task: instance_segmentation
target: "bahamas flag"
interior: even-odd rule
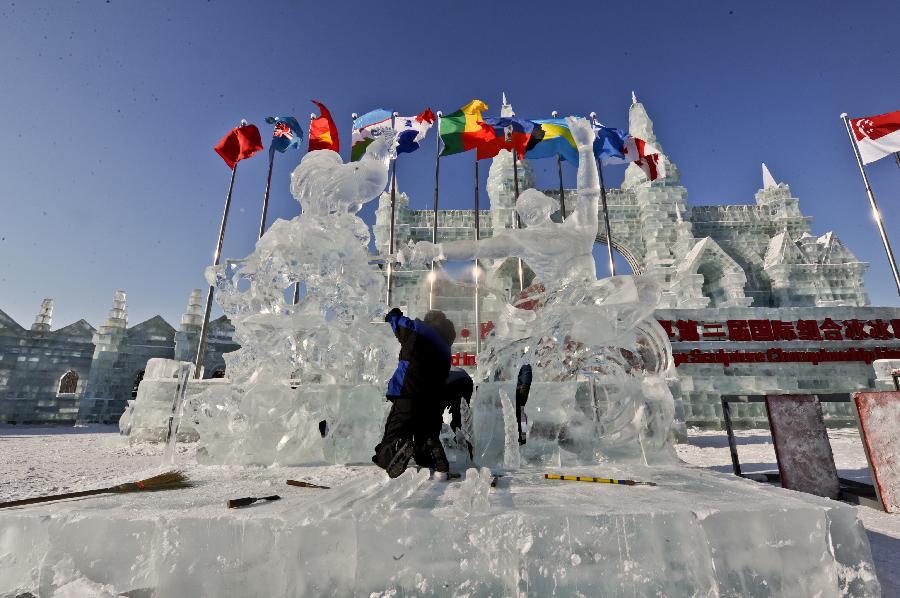
[[[440,119],[440,136],[444,146],[440,155],[445,156],[468,151],[476,148],[480,145],[495,138],[494,129],[483,122],[481,113],[489,108],[483,101],[475,99],[451,114],[444,116]]]
[[[575,165],[579,163],[578,152],[574,140],[564,118],[552,118],[531,121],[534,127],[526,149],[525,157],[537,159],[559,156]]]
[[[355,119],[352,126],[351,151],[351,161],[357,161],[361,159],[365,152],[368,146],[374,139],[373,131],[382,128],[390,128],[392,113],[387,110],[379,108],[371,111]]]
[[[303,132],[296,118],[292,117],[278,117],[266,117],[265,121],[270,124],[274,124],[273,136],[270,148],[283,153],[289,148],[299,148],[303,139]]]

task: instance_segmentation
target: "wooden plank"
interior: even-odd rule
[[[783,487],[837,500],[840,494],[840,484],[822,412],[821,404],[814,395],[766,395],[766,403],[771,431]]]
[[[885,512],[892,513],[900,513],[900,432],[900,392],[856,392],[853,396],[859,428],[872,474],[878,499]]]

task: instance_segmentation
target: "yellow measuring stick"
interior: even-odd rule
[[[624,479],[616,479],[582,476],[578,476],[555,474],[545,474],[544,479],[571,481],[624,485],[634,486],[639,485],[657,486],[655,482],[646,482]]]

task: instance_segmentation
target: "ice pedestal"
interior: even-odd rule
[[[533,596],[821,596],[879,596],[867,538],[852,506],[685,466],[620,466],[567,468],[568,472],[656,481],[658,487],[631,487],[543,480],[543,470],[523,469],[500,478],[496,489],[489,489],[488,477],[470,471],[465,482],[429,482],[427,472],[409,471],[393,482],[375,467],[276,468],[227,470],[197,466],[187,472],[199,485],[179,491],[104,497],[0,511],[0,595],[52,595],[60,583],[103,584],[139,596]],[[284,499],[239,510],[226,510],[225,499],[277,493]],[[334,488],[318,490],[285,486],[286,478],[309,479]],[[66,563],[67,575],[54,576],[54,565]]]
[[[284,465],[369,463],[383,431],[383,425],[390,406],[385,400],[383,389],[372,385],[309,384],[293,387],[287,380],[279,383],[259,383],[248,389],[235,403],[218,401],[222,394],[215,391],[196,397],[194,403],[201,413],[198,418],[200,437],[197,458],[200,463],[236,465]]]

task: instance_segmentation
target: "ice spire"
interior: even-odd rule
[[[632,91],[632,103],[629,110],[629,133],[635,137],[642,139],[661,150],[654,134],[653,129],[653,122],[649,117],[642,103],[637,102],[634,94]]]
[[[778,184],[773,177],[770,172],[765,163],[762,163],[762,167],[763,189],[776,188]]]
[[[181,319],[181,329],[187,331],[199,331],[202,325],[203,313],[203,309],[201,303],[201,289],[192,289],[186,310]]]
[[[35,321],[31,327],[31,330],[35,332],[49,332],[50,330],[52,315],[54,304],[53,299],[47,298],[42,301],[40,310],[35,319]]]
[[[119,290],[114,294],[114,300],[107,319],[103,326],[101,326],[101,330],[106,329],[107,333],[117,329],[124,330],[127,326],[127,315],[126,292]]]
[[[501,117],[511,117],[515,116],[512,106],[508,102],[504,92],[502,92],[502,104],[500,114]]]

